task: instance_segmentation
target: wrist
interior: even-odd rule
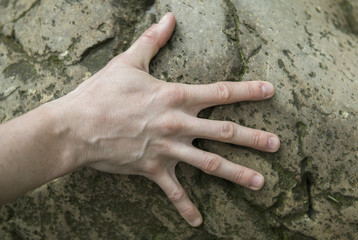
[[[71,115],[72,115],[69,111],[70,107],[65,99],[61,98],[42,105],[39,109],[42,115],[46,117],[44,127],[44,131],[46,131],[46,135],[51,139],[50,144],[55,148],[54,152],[57,153],[57,156],[53,156],[58,160],[58,168],[57,177],[64,175],[71,172],[76,169],[81,167],[86,163],[82,157],[82,152],[83,148],[80,143],[76,142],[76,140],[73,133]]]
[[[69,128],[64,120],[62,112],[61,101],[54,101],[43,105],[19,117],[0,125],[0,132],[3,138],[0,138],[0,150],[1,154],[0,161],[0,197],[0,205],[13,199],[47,182],[71,172],[82,165],[78,150],[71,138]]]

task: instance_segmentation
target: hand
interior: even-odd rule
[[[197,138],[210,139],[249,147],[264,151],[273,152],[277,151],[280,145],[278,137],[273,134],[240,126],[231,122],[210,120],[197,118],[197,114],[203,109],[215,105],[246,101],[268,99],[274,95],[274,88],[270,83],[257,81],[247,82],[222,82],[206,85],[188,85],[164,82],[156,79],[148,74],[150,61],[165,44],[173,32],[175,21],[173,14],[167,13],[161,21],[150,28],[125,52],[113,59],[108,65],[69,94],[58,100],[62,103],[63,123],[71,137],[70,143],[77,145],[81,152],[80,157],[89,167],[110,173],[142,175],[156,182],[164,191],[188,223],[195,227],[202,223],[202,217],[185,192],[175,176],[175,167],[179,161],[188,163],[210,174],[221,177],[254,190],[260,189],[264,183],[264,178],[260,173],[231,162],[217,155],[193,147],[192,141]]]

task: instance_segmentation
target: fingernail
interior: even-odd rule
[[[249,188],[253,190],[257,190],[261,188],[262,187],[264,182],[264,178],[262,176],[258,175],[254,175],[249,185]]]
[[[163,24],[162,23],[166,22],[167,18],[168,18],[168,14],[166,14],[160,19],[159,24]]]
[[[195,227],[199,227],[197,226],[201,225],[202,221],[201,218],[196,218],[192,223],[192,225]]]
[[[263,97],[266,98],[269,96],[271,96],[274,90],[274,87],[270,84],[266,83],[264,84],[263,84],[261,88],[263,93]]]
[[[279,144],[279,140],[275,137],[270,137],[268,140],[268,148],[272,150],[276,150],[277,149]]]

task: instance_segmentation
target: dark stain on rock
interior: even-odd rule
[[[298,154],[302,156],[304,152],[303,153],[304,138],[308,135],[307,126],[307,125],[301,122],[297,122],[296,126],[298,138],[298,146],[299,150]]]
[[[295,66],[294,61],[295,60],[291,57],[292,53],[290,50],[285,49],[281,51],[283,52],[283,53],[290,61],[292,66]]]
[[[302,52],[303,48],[302,45],[298,43],[297,46]]]
[[[358,16],[357,18],[358,9],[354,9],[354,8],[351,3],[347,0],[345,0],[341,2],[340,5],[343,11],[344,11],[345,17],[349,25],[350,30],[353,34],[358,35]]]
[[[311,72],[310,71],[309,76],[312,78],[316,77],[316,73],[315,72]]]
[[[281,60],[283,59],[278,59],[278,64],[279,68],[284,69],[285,69],[285,65],[283,61]]]
[[[286,49],[282,50],[283,53],[286,57],[291,58],[290,55],[291,54],[292,54],[290,50],[287,50]]]
[[[238,13],[238,11],[235,6],[231,0],[225,0],[226,7],[225,9],[227,13],[226,15],[226,19],[225,28],[229,31],[223,31],[223,32],[227,37],[229,41],[234,41],[236,44],[237,50],[241,60],[239,66],[232,69],[232,72],[235,74],[238,81],[241,81],[244,74],[246,73],[247,69],[247,61],[248,61],[245,57],[241,46],[240,39],[239,34],[240,36],[240,23]],[[251,57],[255,55],[261,50],[261,46],[255,51],[254,49],[253,55],[249,57]],[[228,33],[230,32],[231,34]]]
[[[7,8],[10,1],[8,0],[1,0],[0,3],[0,7],[5,8]]]
[[[289,70],[286,67],[282,59],[278,59],[278,62],[277,62],[280,69],[282,69],[287,76],[289,80],[293,82],[298,83],[298,80],[296,75],[295,74],[291,74]]]
[[[103,42],[101,42],[85,51],[82,56],[81,63],[84,66],[93,74],[100,70],[101,69],[108,63],[111,58],[113,49],[113,38],[109,38]]]
[[[280,227],[274,227],[273,230],[278,234],[278,238],[276,239],[289,240],[316,240],[316,238],[310,237],[302,234],[298,232],[293,232],[288,229],[285,227],[281,225]]]
[[[28,62],[24,60],[20,60],[19,62],[12,64],[5,69],[4,72],[6,78],[13,77],[18,77],[25,83],[34,78],[37,74],[35,68]]]
[[[24,53],[23,49],[20,43],[13,37],[6,36],[0,33],[0,42],[1,42],[10,48],[11,50],[13,50],[8,53],[8,57],[11,57],[13,52],[18,53]]]

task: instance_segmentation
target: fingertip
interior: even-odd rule
[[[159,41],[159,46],[160,48],[164,46],[167,42],[171,36],[174,30],[175,24],[175,17],[173,13],[169,12],[162,17],[158,23],[158,25],[166,30],[162,31],[163,34],[160,36]]]
[[[272,84],[272,83],[267,82],[263,82],[262,86],[261,87],[262,92],[264,99],[269,98],[271,98],[274,94],[275,96],[275,88]]]
[[[194,204],[190,203],[193,205],[190,207],[186,208],[186,211],[180,211],[181,214],[187,222],[187,223],[193,227],[197,227],[201,225],[203,221],[203,219],[199,211]]]
[[[257,173],[251,178],[250,183],[248,187],[252,190],[259,190],[263,187],[264,183],[264,178],[261,174]]]
[[[189,224],[194,227],[199,227],[202,223],[203,221],[201,216],[195,219],[190,223]]]
[[[171,24],[175,24],[176,19],[174,14],[172,12],[168,12],[168,14],[167,12],[168,18]]]
[[[273,152],[277,152],[279,150],[280,146],[280,139],[275,135],[270,137],[269,138],[267,143],[269,150],[269,151]]]
[[[175,17],[173,13],[171,12],[167,12],[160,20],[158,23],[159,24],[167,23],[171,23],[175,22]]]

